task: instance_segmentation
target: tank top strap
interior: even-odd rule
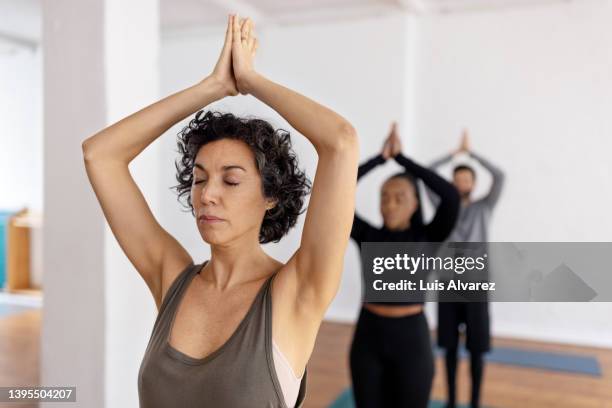
[[[186,284],[208,261],[204,261],[203,263],[195,264],[192,260],[176,277],[171,284],[163,298],[156,320],[154,324],[153,331],[156,331],[158,327],[161,323],[162,319],[169,320],[164,316],[168,316],[168,313],[172,314],[172,309],[177,307],[176,303],[177,298],[180,298],[182,291],[184,291]]]

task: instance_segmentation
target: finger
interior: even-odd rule
[[[253,52],[253,48],[255,43],[255,38],[250,36],[247,42],[248,48],[251,52],[251,53]]]
[[[245,34],[247,33],[246,28],[248,24],[248,17],[244,17],[246,18],[243,18],[240,25],[241,35],[241,40],[245,40],[247,35]]]
[[[248,38],[248,19],[246,19],[241,25],[241,39],[242,41],[246,41]]]
[[[387,138],[383,144],[383,152],[387,150],[390,145],[390,140]]]
[[[248,37],[252,37],[253,35],[253,23],[251,18],[248,18],[247,21],[247,35]]]
[[[258,48],[258,45],[259,43],[257,38],[254,39],[254,44],[252,52],[253,56],[255,54]]]
[[[226,29],[224,47],[223,45],[222,54],[225,57],[227,53],[231,52],[232,30],[232,19],[231,15],[228,15],[228,23]]]
[[[240,44],[240,28],[238,22],[239,22],[237,14],[233,16],[232,21],[232,40],[234,44]]]

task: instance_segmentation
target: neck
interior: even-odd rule
[[[211,281],[215,288],[223,290],[234,285],[260,279],[263,277],[260,271],[269,271],[272,263],[278,263],[265,253],[259,243],[257,238],[249,237],[245,235],[237,239],[228,243],[211,245],[211,255],[210,260],[204,269],[206,272],[202,274],[205,279]]]
[[[393,228],[386,227],[391,231],[402,231],[408,229],[410,226],[410,220],[409,220],[404,223]]]

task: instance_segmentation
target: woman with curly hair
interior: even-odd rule
[[[212,73],[196,84],[159,101],[98,132],[83,143],[85,168],[104,214],[121,248],[149,287],[159,311],[138,375],[139,402],[141,408],[170,407],[302,407],[306,389],[306,369],[324,313],[338,290],[353,217],[358,155],[357,134],[349,122],[333,111],[262,76],[252,65],[257,46],[252,21],[230,14],[223,49]],[[159,225],[130,174],[128,164],[166,130],[195,111],[199,112],[179,134],[178,195],[186,198],[202,239],[211,246],[211,259],[196,264],[181,244]],[[312,143],[319,157],[313,186],[298,166],[287,132],[277,130],[263,120],[197,110],[219,99],[239,94],[250,94],[275,110]],[[299,247],[285,264],[265,254],[260,244],[279,241],[294,225],[312,188]]]

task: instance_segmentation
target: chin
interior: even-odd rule
[[[210,245],[219,245],[224,243],[228,241],[226,236],[225,238],[223,234],[219,234],[218,232],[210,231],[201,231],[201,235],[204,241]]]
[[[204,242],[205,242],[210,246],[214,246],[221,247],[229,242],[227,241],[229,240],[221,239],[213,239],[205,237],[203,237]]]

